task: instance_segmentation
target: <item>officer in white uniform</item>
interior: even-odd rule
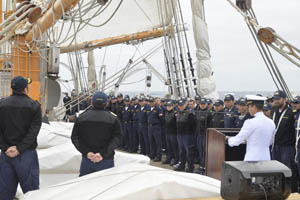
[[[229,147],[238,146],[243,143],[247,143],[246,153],[244,161],[265,161],[271,159],[270,154],[270,150],[269,148],[272,144],[274,134],[275,130],[275,125],[273,121],[264,115],[262,111],[265,99],[267,98],[251,95],[246,96],[250,114],[255,117],[254,118],[246,120],[240,132],[236,136],[232,137],[227,137]]]

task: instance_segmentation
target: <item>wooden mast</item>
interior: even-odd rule
[[[41,33],[43,33],[49,28],[54,25],[55,21],[62,17],[63,13],[62,10],[67,11],[76,5],[80,0],[56,0],[56,2],[50,7],[48,9],[39,20],[25,36],[16,36],[13,41],[12,52],[12,77],[19,75],[22,76],[31,78],[33,82],[29,87],[29,96],[32,98],[41,102],[43,92],[41,92],[44,86],[41,83],[44,78],[45,74],[41,73],[40,64],[40,52],[38,52],[34,44],[33,39],[35,38],[39,38]],[[31,49],[26,45],[27,44],[31,45]],[[32,52],[29,50],[33,50]]]
[[[90,41],[77,44],[64,47],[61,47],[61,53],[66,53],[78,50],[89,49],[97,48],[102,47],[114,45],[122,43],[138,40],[148,39],[152,38],[151,39],[163,36],[166,33],[170,32],[171,28],[167,28],[166,30],[161,29],[147,30],[149,31],[140,32],[132,34],[126,34],[119,36],[111,37],[98,40]]]

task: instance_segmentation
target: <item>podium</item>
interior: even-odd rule
[[[213,178],[220,180],[221,180],[221,175],[222,165],[224,161],[243,161],[246,151],[246,145],[244,144],[239,145],[241,146],[235,147],[229,147],[228,144],[225,144],[225,137],[228,136],[234,136],[238,134],[240,130],[241,129],[230,129],[222,128],[218,129],[211,128],[207,129],[206,148],[206,159],[205,163],[206,167],[206,175]]]

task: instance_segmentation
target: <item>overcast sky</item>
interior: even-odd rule
[[[233,8],[229,4],[226,0],[205,0],[205,10],[209,33],[212,65],[217,86],[217,91],[272,91],[276,89],[274,84],[271,78],[246,25],[241,15]],[[295,46],[300,48],[300,0],[253,0],[253,7],[261,26],[271,27],[280,35]],[[108,76],[109,76],[126,65],[128,61],[133,55],[135,51],[135,47],[124,45],[117,45],[108,48],[104,62],[108,67]],[[273,52],[276,61],[290,89],[299,92],[300,88],[300,69],[275,52]],[[164,58],[162,52],[158,53],[148,61],[162,73],[165,74],[163,70],[164,64]],[[182,4],[185,21],[191,26],[192,18],[191,14],[190,1],[182,0]],[[143,91],[145,87],[145,82],[143,81],[137,84],[122,86],[120,90],[133,91]],[[160,39],[144,42],[139,48],[141,53],[145,52],[162,41]],[[153,78],[151,91],[161,91],[167,89],[157,78]],[[195,61],[195,48],[192,27],[188,33],[189,42],[193,57],[193,61]],[[96,58],[96,62],[98,66],[103,62],[104,48],[95,52]],[[133,82],[145,77],[145,72],[141,72],[125,82]],[[62,77],[64,78],[65,69],[62,69]],[[135,58],[139,56],[138,52]]]

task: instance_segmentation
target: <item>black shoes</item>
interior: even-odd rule
[[[162,164],[170,164],[172,162],[168,159],[167,159],[163,161]]]
[[[179,162],[178,164],[177,162],[177,164],[173,166],[175,171],[185,171],[185,166],[183,165]]]
[[[161,158],[157,158],[157,157],[152,161],[155,162],[160,162],[161,160]]]

